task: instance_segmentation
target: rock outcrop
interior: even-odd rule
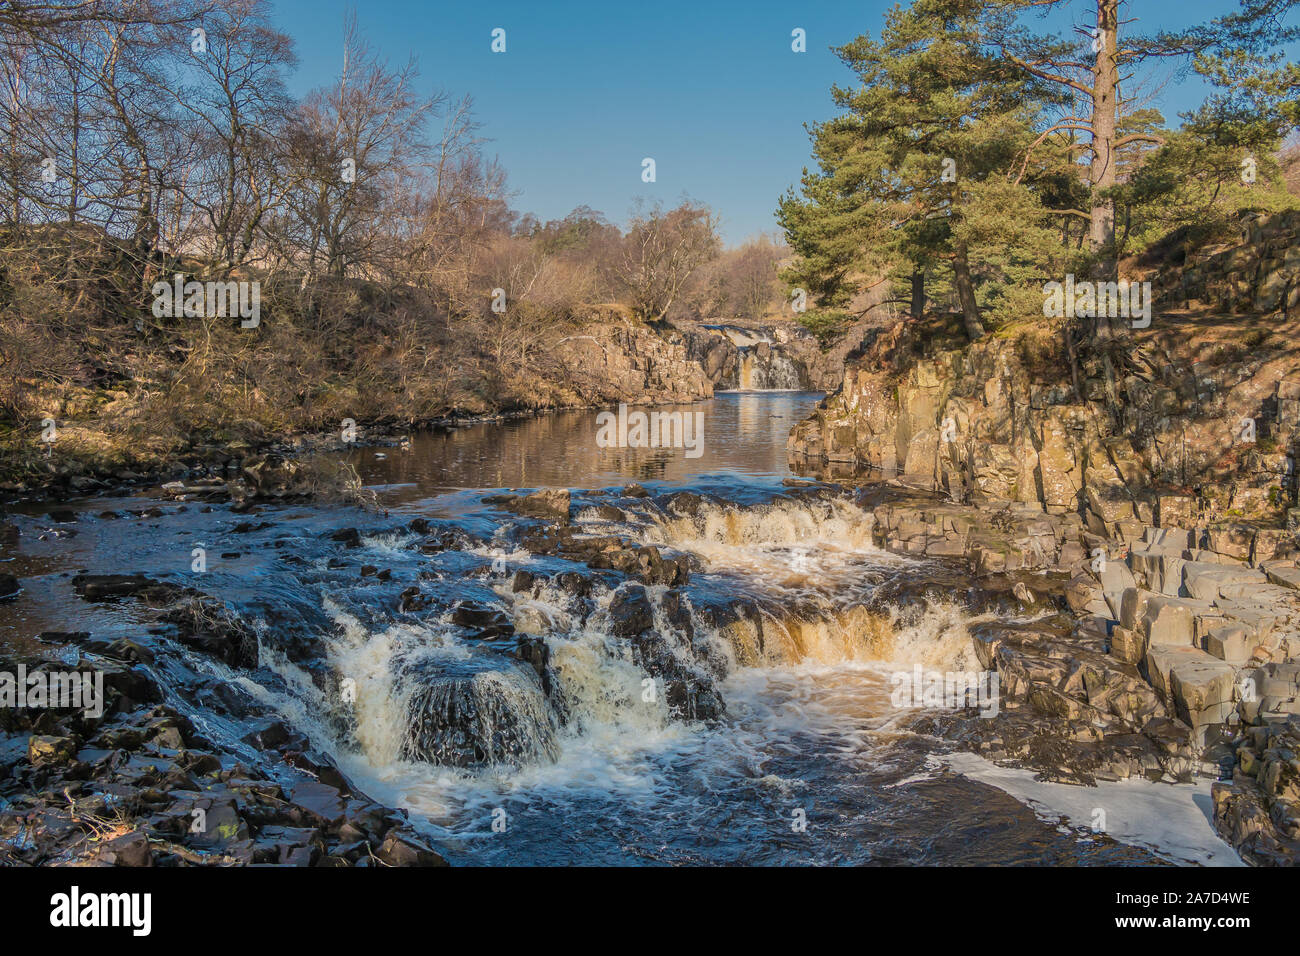
[[[1246,213],[1240,219],[1240,241],[1235,244],[1210,247],[1189,253],[1182,269],[1165,272],[1156,290],[1166,305],[1202,304],[1219,312],[1250,312],[1261,314],[1282,310],[1292,313],[1300,304],[1300,211],[1274,214]]]
[[[1252,863],[1295,862],[1300,852],[1300,573],[1295,461],[1300,438],[1300,369],[1292,349],[1300,333],[1300,214],[1244,217],[1241,244],[1190,254],[1185,268],[1155,279],[1158,307],[1149,328],[1132,330],[1119,350],[1079,343],[1072,358],[1062,325],[1041,320],[1009,327],[962,348],[939,343],[933,323],[901,324],[878,335],[833,394],[789,438],[791,461],[803,472],[855,473],[923,497],[875,508],[879,544],[902,553],[964,559],[974,575],[1035,569],[1065,574],[1064,600],[1076,618],[1069,635],[1037,625],[999,622],[975,634],[980,661],[1000,674],[1006,711],[996,719],[930,718],[940,733],[988,756],[1029,764],[1059,779],[1083,783],[1140,773],[1160,780],[1215,775],[1214,814],[1219,831]]]
[[[690,356],[684,343],[672,335],[662,335],[648,326],[635,322],[611,306],[609,314],[602,316],[578,333],[564,336],[554,346],[553,357],[562,370],[558,385],[566,394],[556,396],[554,404],[585,405],[619,402],[642,405],[688,403],[711,397],[714,387],[698,363]]]

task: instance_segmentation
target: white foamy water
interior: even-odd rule
[[[999,788],[1029,806],[1045,822],[1056,824],[1063,818],[1071,829],[1091,829],[1099,811],[1104,813],[1104,833],[1122,843],[1143,847],[1170,861],[1185,864],[1237,867],[1245,865],[1235,851],[1214,832],[1212,821],[1211,781],[1202,778],[1187,784],[1169,784],[1133,778],[1114,782],[1101,781],[1096,787],[1084,787],[1036,780],[1033,771],[998,766],[974,753],[957,753],[931,758],[931,767],[944,767],[974,780]]]
[[[475,571],[473,601],[500,607],[521,635],[545,638],[554,688],[548,699],[528,664],[490,650],[450,621],[451,607],[410,616],[359,603],[356,593],[322,591],[321,602],[333,629],[319,638],[334,680],[346,676],[355,699],[347,702],[266,646],[261,663],[283,680],[284,690],[263,687],[246,675],[231,675],[257,699],[276,708],[374,799],[406,809],[454,859],[482,862],[928,862],[1040,861],[1114,861],[1113,845],[1081,840],[1071,827],[1087,827],[1100,801],[1115,841],[1174,862],[1217,865],[1237,859],[1212,832],[1199,805],[1209,790],[1132,782],[1095,791],[1035,782],[1029,772],[1005,771],[961,754],[946,759],[958,778],[925,761],[928,744],[907,730],[920,711],[893,706],[891,677],[901,671],[977,672],[970,631],[973,619],[953,600],[911,598],[908,604],[866,603],[894,575],[926,576],[926,562],[881,552],[870,543],[870,518],[848,502],[782,501],[750,509],[704,503],[692,517],[630,513],[626,522],[581,521],[590,534],[619,533],[700,559],[690,587],[676,591],[690,624],[667,609],[668,588],[646,587],[655,633],[672,637],[661,649],[681,669],[716,667],[726,714],[709,724],[669,718],[663,679],[648,676],[627,642],[612,638],[608,611],[615,591],[596,581],[587,601],[544,581],[514,593],[513,566],[549,575],[562,564],[496,543],[466,552],[494,566]],[[471,741],[527,743],[525,760],[493,758],[467,769],[418,760],[421,719],[437,733],[455,710]],[[932,832],[985,833],[990,812],[1003,845],[931,847]],[[366,537],[366,548],[401,562],[415,539],[397,534]],[[725,602],[743,595],[748,612],[740,617],[694,609],[692,600]],[[1009,796],[990,809],[980,801],[985,782]],[[461,594],[439,568],[439,600]],[[794,813],[806,815],[808,832],[791,830]],[[1150,861],[1126,849],[1121,862]]]

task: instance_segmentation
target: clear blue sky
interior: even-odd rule
[[[798,180],[810,154],[804,124],[831,116],[830,85],[850,82],[851,74],[828,49],[864,32],[878,33],[889,4],[880,0],[744,0],[527,0],[523,2],[470,2],[455,0],[272,0],[279,27],[294,37],[301,64],[290,85],[298,93],[329,82],[340,66],[342,27],[346,11],[353,8],[365,38],[397,64],[415,55],[425,85],[474,98],[488,153],[497,155],[508,173],[514,209],[556,219],[584,202],[621,224],[638,195],[672,204],[685,195],[711,205],[721,214],[723,238],[732,245],[758,233],[775,231],[774,209],[779,195]],[[1234,0],[1135,0],[1128,14],[1143,18],[1136,29],[1183,26],[1235,8]],[[1194,80],[1168,83],[1156,102],[1170,120],[1199,101],[1205,92]],[[492,54],[490,33],[496,26],[507,30],[507,53]],[[791,31],[798,26],[807,32],[807,53],[791,52]],[[657,183],[641,183],[641,159],[656,159]],[[1074,4],[1082,22],[1087,3]]]

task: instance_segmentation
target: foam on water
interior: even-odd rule
[[[931,758],[931,769],[944,768],[1001,789],[1031,807],[1042,820],[1080,830],[1091,829],[1099,811],[1104,811],[1104,832],[1117,841],[1146,848],[1174,863],[1235,867],[1245,865],[1236,852],[1215,833],[1212,823],[1211,782],[1203,779],[1187,784],[1168,784],[1133,778],[1114,782],[1103,781],[1091,788],[1039,781],[1032,771],[997,766],[976,754],[957,753]]]

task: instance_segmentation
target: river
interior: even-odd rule
[[[1238,864],[1208,824],[1208,784],[1116,783],[1094,791],[1035,781],[1030,774],[999,768],[908,729],[918,713],[891,703],[892,675],[912,667],[971,670],[970,615],[959,605],[964,583],[954,569],[882,552],[871,545],[867,516],[840,489],[793,480],[785,454],[786,435],[822,396],[804,392],[741,392],[666,411],[702,416],[700,449],[600,447],[597,411],[575,411],[416,435],[404,447],[359,447],[348,456],[386,513],[312,504],[260,505],[253,514],[233,514],[229,504],[171,501],[152,493],[13,507],[0,538],[0,568],[23,578],[25,593],[0,608],[0,644],[53,656],[70,653],[74,640],[37,636],[57,631],[130,636],[158,651],[152,667],[170,698],[208,736],[253,760],[264,759],[241,742],[249,715],[274,713],[304,733],[374,799],[406,809],[452,862],[475,864]],[[256,669],[238,669],[175,644],[132,602],[87,603],[72,592],[71,577],[80,571],[141,574],[198,588],[257,630],[260,657]],[[578,543],[614,536],[693,563],[688,584],[643,588],[650,629],[629,637],[618,629],[629,589],[622,576],[530,542],[527,522],[501,506],[502,489],[570,488]],[[524,664],[520,648],[536,638],[545,644],[546,668]],[[1093,832],[1090,815],[1099,801],[1107,808],[1106,833]],[[357,527],[356,548],[335,541],[336,531]]]

